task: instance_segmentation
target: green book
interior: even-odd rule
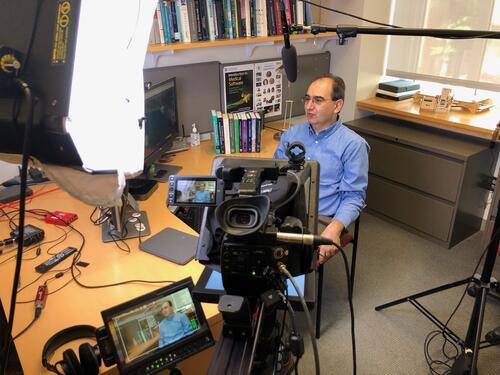
[[[240,152],[240,134],[239,129],[240,119],[241,113],[235,113],[234,120],[234,144],[235,152]]]

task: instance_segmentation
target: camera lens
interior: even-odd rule
[[[227,215],[227,223],[230,227],[237,228],[251,228],[255,226],[258,220],[258,214],[256,210],[252,208],[240,208],[234,207],[229,209]]]

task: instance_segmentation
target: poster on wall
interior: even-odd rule
[[[244,65],[227,66],[223,68],[224,90],[224,111],[229,113],[233,112],[250,111],[254,110],[254,64],[246,64]]]
[[[266,116],[272,116],[281,115],[282,111],[282,69],[280,69],[282,62],[281,60],[277,60],[254,64],[255,80],[255,111],[266,110]]]

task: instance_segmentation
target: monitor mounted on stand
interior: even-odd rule
[[[182,168],[178,166],[156,163],[161,156],[171,150],[176,140],[180,135],[179,131],[176,90],[176,81],[174,77],[160,83],[152,85],[149,83],[145,85],[145,134],[144,169],[142,174],[136,178],[128,181],[130,193],[138,200],[145,200],[156,190],[158,182],[167,182],[168,176],[175,174]]]

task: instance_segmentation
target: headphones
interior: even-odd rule
[[[91,338],[96,339],[96,328],[89,325],[77,325],[65,329],[54,334],[45,344],[42,353],[42,364],[47,370],[55,373],[61,375],[57,367],[59,364],[63,375],[95,375],[99,374],[99,369],[101,362],[101,357],[97,345],[93,346],[88,343],[84,343],[79,346],[79,357],[72,349],[68,349],[63,352],[63,359],[53,364],[49,363],[50,358],[58,348],[74,340],[85,338]]]

